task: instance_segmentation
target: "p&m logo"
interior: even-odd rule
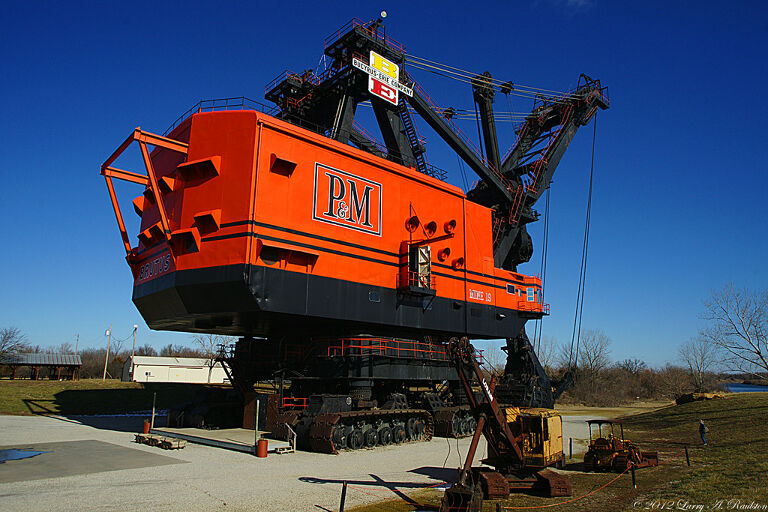
[[[313,219],[319,221],[370,234],[381,236],[382,188],[381,184],[316,162],[314,181]]]

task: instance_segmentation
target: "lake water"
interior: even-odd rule
[[[768,392],[768,386],[751,385],[739,383],[731,383],[725,385],[726,390],[732,392],[736,393],[745,392]]]

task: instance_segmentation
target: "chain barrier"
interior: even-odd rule
[[[499,507],[503,510],[525,510],[547,508],[554,507],[578,501],[592,495],[616,482],[619,478],[629,471],[632,466],[630,463],[625,470],[610,481],[600,487],[581,496],[560,502],[535,506],[511,507],[504,507],[506,506]]]

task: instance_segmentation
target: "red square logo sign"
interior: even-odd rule
[[[369,79],[369,92],[395,105],[399,104],[398,103],[398,91],[371,77]]]
[[[332,224],[349,229],[375,235],[381,236],[382,186],[378,183],[341,170],[336,169],[316,162],[314,181],[313,219],[318,221]]]

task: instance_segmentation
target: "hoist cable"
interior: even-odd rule
[[[591,210],[593,183],[595,148],[597,119],[597,115],[595,115],[593,126],[593,136],[590,175],[584,237],[582,252],[582,257],[577,298],[569,360],[569,367],[576,367],[578,362],[578,356],[583,313],[584,292],[586,281],[588,246],[591,216]],[[576,344],[576,352],[573,351],[574,341]]]
[[[462,161],[458,154],[456,154],[457,159],[462,178],[464,185],[464,189],[465,193],[469,191],[469,187],[466,172],[463,165]]]
[[[547,265],[548,247],[549,215],[550,217],[550,187],[547,187],[545,201],[544,228],[542,258],[540,268],[540,275],[542,284],[541,291],[541,303],[544,304]],[[543,317],[536,321],[535,327],[538,331],[535,330],[534,339],[538,341],[538,345],[540,348],[541,344],[543,325]]]

